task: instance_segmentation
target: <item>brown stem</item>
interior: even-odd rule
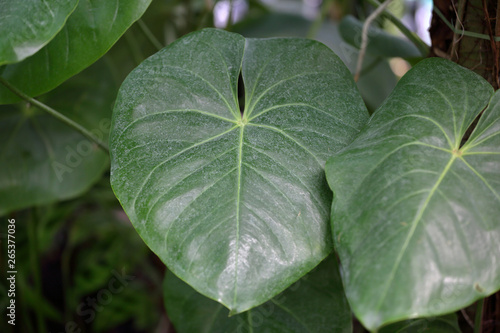
[[[499,75],[499,53],[498,42],[494,41],[495,35],[492,28],[492,22],[490,18],[486,0],[483,0],[483,8],[485,16],[486,23],[490,40],[491,48],[494,54],[494,59],[493,70],[494,72],[493,79],[496,83],[497,90],[500,86]],[[497,19],[499,11],[498,8],[499,7],[497,4]],[[498,19],[496,25],[496,31],[498,27]]]

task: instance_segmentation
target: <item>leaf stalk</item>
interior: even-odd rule
[[[424,57],[428,55],[429,51],[429,46],[421,39],[414,33],[407,28],[397,17],[390,13],[384,10],[381,14],[382,16],[392,22],[401,32],[404,35],[416,46]],[[376,0],[365,0],[369,3],[377,8],[383,5]]]
[[[71,127],[87,138],[95,143],[106,152],[109,153],[109,149],[106,143],[101,140],[94,135],[88,130],[76,122],[67,117],[49,106],[27,95],[15,87],[7,81],[4,78],[0,77],[0,82],[15,94],[24,100],[38,107],[42,110]]]

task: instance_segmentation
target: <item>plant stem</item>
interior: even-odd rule
[[[234,7],[233,9],[233,0],[229,0],[229,10],[228,19],[225,30],[229,31],[233,30],[232,29],[233,24],[232,19]]]
[[[206,27],[206,22],[209,17],[213,14],[213,10],[215,6],[216,2],[211,0],[205,0],[204,3],[204,7],[202,12],[201,17],[198,21],[198,23],[196,26],[196,30],[199,30],[205,27]]]
[[[482,319],[483,310],[485,299],[483,298],[484,299],[479,300],[477,305],[475,317],[474,333],[481,333]]]
[[[485,34],[478,33],[464,30],[459,30],[454,27],[446,18],[440,10],[435,6],[434,5],[433,10],[443,21],[455,34],[458,34],[470,37],[481,39],[489,40],[492,38],[491,37]],[[494,36],[493,39],[494,41],[499,42],[500,40],[500,36]],[[369,1],[375,1],[373,0],[366,0]]]
[[[141,51],[141,49],[138,44],[136,38],[132,29],[129,29],[124,35],[126,41],[131,53],[133,59],[137,67],[145,58]]]
[[[328,13],[328,11],[330,8],[333,2],[333,0],[326,0],[323,4],[319,13],[309,29],[307,36],[307,38],[315,38],[320,27]]]
[[[10,90],[24,100],[38,107],[49,114],[71,127],[86,137],[90,140],[94,142],[105,151],[109,154],[109,149],[106,143],[101,140],[95,136],[89,131],[85,128],[79,124],[65,116],[59,112],[35,99],[30,97],[12,85],[7,81],[4,78],[0,77],[0,82],[4,85]]]
[[[422,56],[426,56],[429,52],[429,46],[419,38],[416,34],[412,32],[396,17],[392,14],[386,11],[383,11],[382,14],[383,17],[389,20],[415,45],[421,52]],[[376,0],[365,0],[370,4],[378,8],[382,5]]]
[[[368,17],[363,25],[362,34],[362,40],[358,57],[357,65],[355,74],[354,81],[358,81],[360,75],[365,54],[368,42],[368,30],[371,24],[384,10],[388,6],[392,0],[387,0],[372,13]]]
[[[162,49],[164,47],[163,46],[143,21],[142,19],[139,19],[137,22],[141,30],[147,38],[151,43],[154,46],[158,49],[158,51]]]

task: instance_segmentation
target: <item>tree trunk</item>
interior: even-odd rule
[[[433,55],[446,58],[474,71],[490,82],[495,89],[499,89],[500,85],[499,75],[500,67],[500,42],[494,41],[494,36],[500,36],[500,1],[496,0],[434,0],[434,4],[444,15],[457,31],[466,31],[486,35],[487,39],[467,36],[453,32],[439,16],[434,14],[430,29]]]

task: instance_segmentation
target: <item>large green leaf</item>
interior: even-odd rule
[[[79,195],[97,181],[109,163],[107,154],[72,128],[32,105],[23,102],[15,105],[0,106],[0,169],[0,214],[34,205],[45,204]],[[112,106],[118,87],[114,82],[109,67],[103,62],[99,62],[49,94],[42,96],[41,100],[84,126],[105,141],[108,136]]]
[[[500,249],[498,241],[500,235],[500,93],[496,94],[471,137],[467,140],[467,130],[474,120],[487,105],[492,95],[492,88],[486,81],[472,72],[443,59],[429,59],[420,63],[403,77],[390,97],[375,113],[368,124],[352,144],[328,161],[326,168],[327,178],[335,196],[332,208],[332,220],[335,243],[343,268],[343,276],[347,296],[357,317],[370,329],[375,329],[383,324],[413,317],[435,315],[452,312],[500,289]]]
[[[78,0],[68,0],[66,1],[54,0],[41,1],[37,0],[0,0],[0,65],[11,63],[18,62],[35,53],[50,41],[64,25],[68,17],[78,4]]]
[[[345,333],[352,332],[352,320],[349,306],[346,301],[336,261],[334,256],[330,256],[315,269],[277,296],[260,306],[237,315],[228,317],[229,312],[220,304],[201,295],[168,271],[164,283],[164,297],[166,310],[178,333],[209,333],[252,332],[301,333],[305,332],[318,333],[326,332]]]
[[[38,52],[22,62],[6,66],[1,76],[22,91],[33,97],[49,91],[90,65],[102,56],[118,39],[145,11],[151,0],[91,1],[81,0],[79,4],[62,29],[53,40]],[[0,86],[0,104],[6,104],[16,102],[19,98],[3,86]]]
[[[328,156],[347,145],[367,118],[367,113],[349,72],[337,56],[321,43],[303,39],[245,39],[239,35],[212,29],[189,34],[148,59],[132,72],[121,87],[114,110],[111,137],[111,181],[114,191],[137,230],[148,245],[174,273],[203,294],[222,303],[236,313],[247,310],[266,301],[283,290],[317,265],[331,250],[331,235],[328,224],[331,195],[324,176],[324,164]],[[240,69],[245,87],[245,109],[241,116],[238,104],[237,85]]]

